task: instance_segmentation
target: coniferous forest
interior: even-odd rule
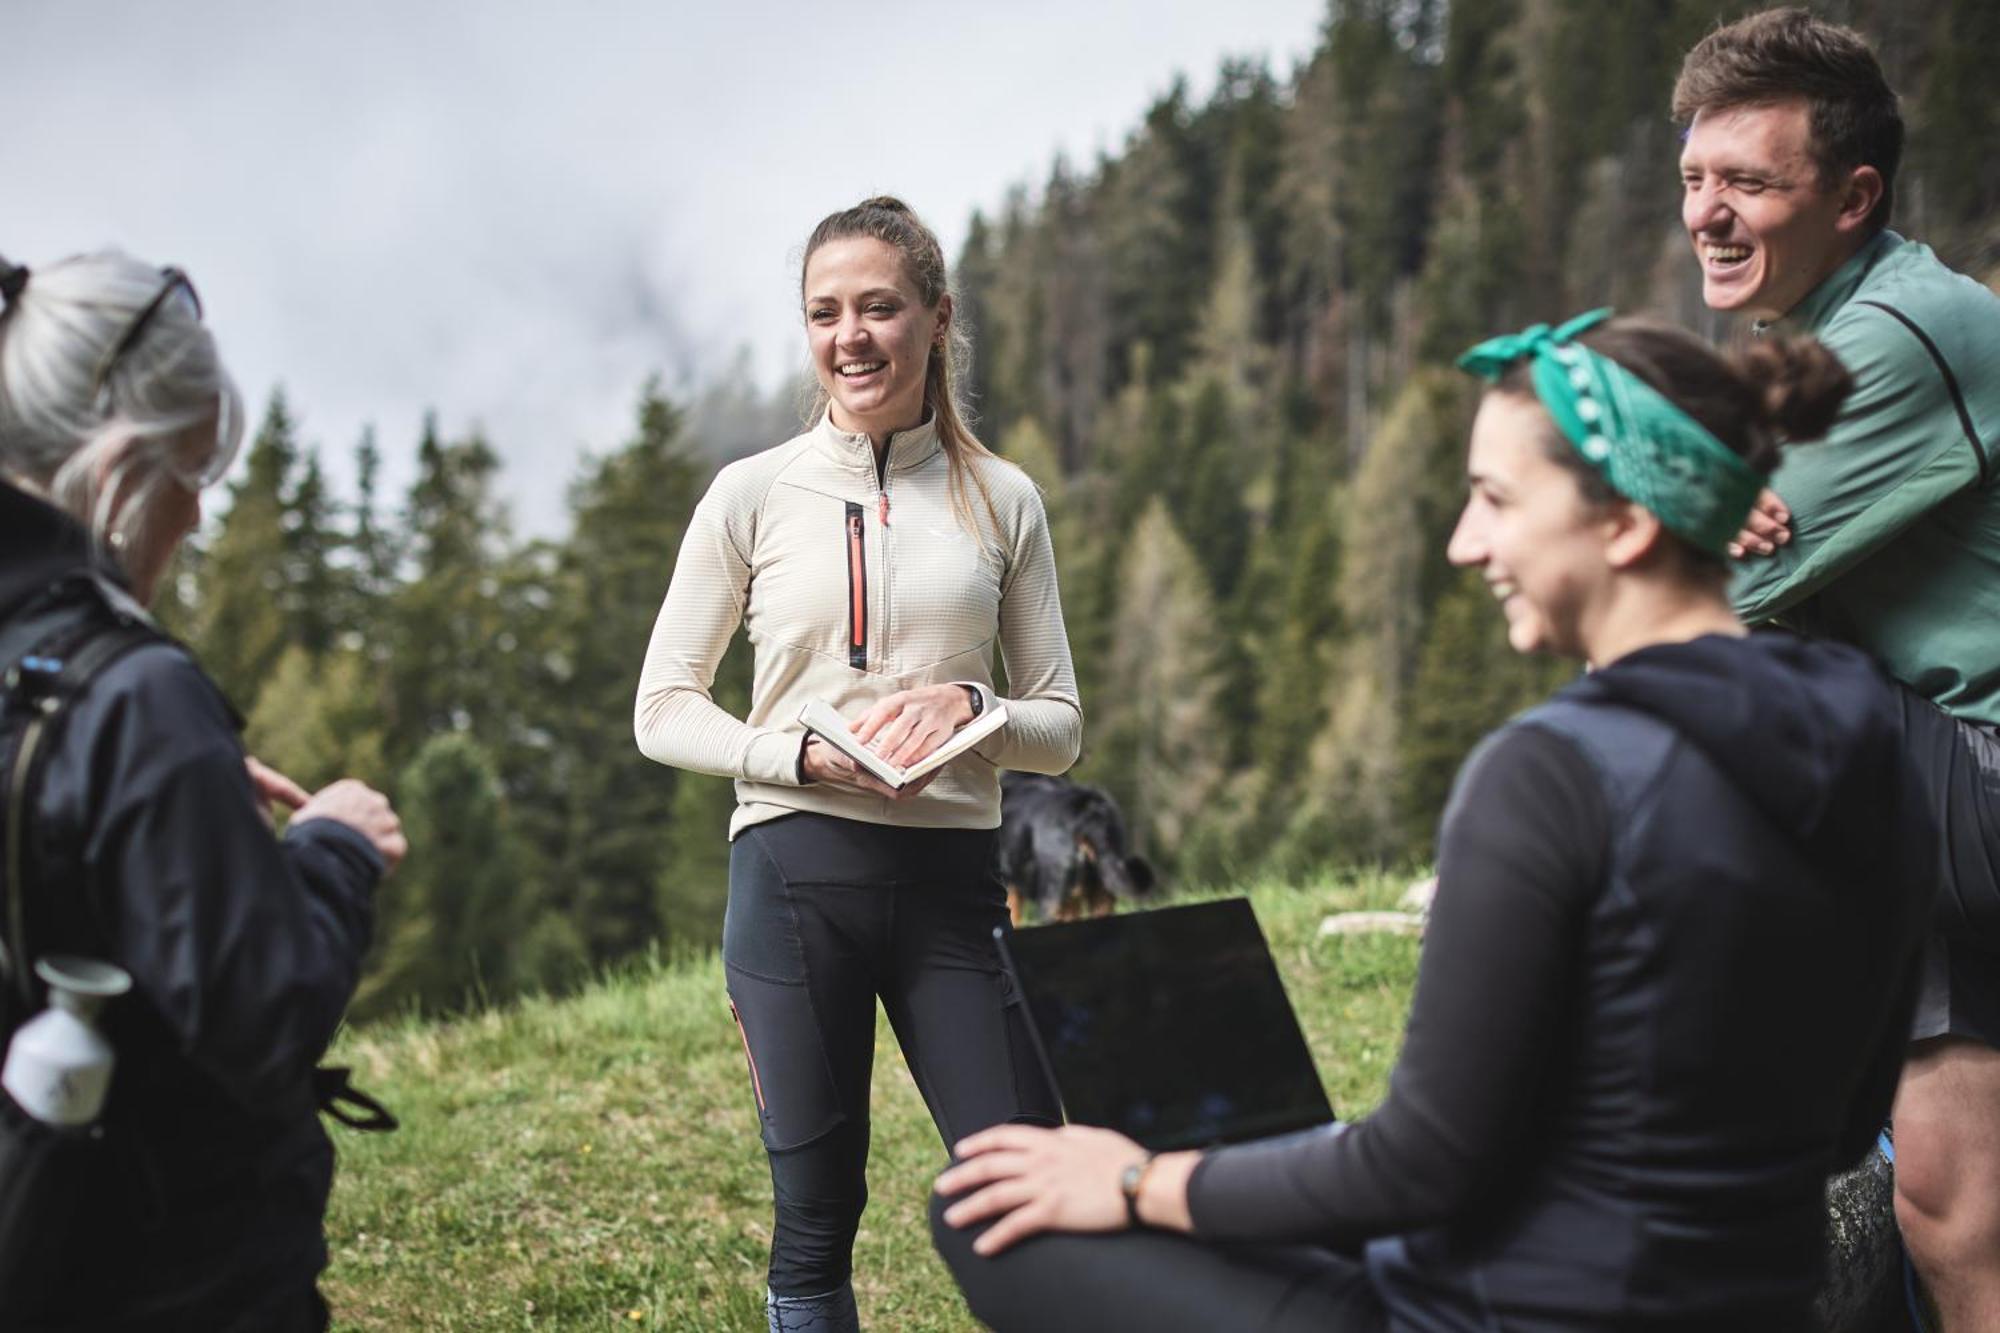
[[[1087,718],[1081,778],[1110,788],[1168,882],[1212,884],[1333,864],[1420,862],[1456,766],[1481,733],[1565,679],[1567,668],[1512,655],[1484,587],[1444,563],[1475,390],[1450,359],[1479,337],[1603,304],[1653,311],[1719,339],[1738,335],[1705,312],[1678,213],[1677,134],[1666,109],[1680,55],[1712,25],[1755,6],[1698,0],[1330,0],[1316,50],[1296,71],[1226,64],[1204,102],[1178,85],[1141,114],[1121,150],[1088,165],[1063,161],[972,222],[955,273],[976,346],[973,384],[981,436],[1045,487]],[[247,716],[250,750],[311,786],[351,773],[389,791],[409,827],[412,855],[381,893],[378,944],[356,1013],[452,1007],[569,982],[644,948],[705,949],[720,937],[730,784],[654,766],[634,749],[630,718],[637,670],[688,514],[719,463],[799,429],[787,400],[733,382],[679,403],[640,385],[628,439],[582,460],[568,483],[569,533],[556,540],[510,536],[495,452],[480,435],[355,443],[355,493],[335,495],[282,393],[271,394],[222,517],[190,548],[161,608]],[[1987,0],[1845,0],[1814,7],[1871,35],[1901,93],[1911,132],[1894,225],[1990,283],[2000,277],[2000,105],[1981,81],[2000,53],[2000,7]],[[383,449],[415,449],[415,480],[402,496],[377,490]],[[716,684],[725,706],[747,706],[749,652],[738,641]],[[900,187],[922,209],[922,181]]]

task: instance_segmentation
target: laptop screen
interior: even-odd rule
[[[1031,928],[996,937],[1028,1005],[1035,1033],[1069,1121],[1115,1128],[1154,1151],[1242,1141],[1326,1123],[1335,1118],[1249,901],[1239,898]]]

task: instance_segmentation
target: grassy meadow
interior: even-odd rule
[[[562,1000],[534,999],[447,1023],[385,1022],[345,1033],[332,1058],[356,1066],[356,1083],[385,1100],[404,1121],[400,1133],[370,1136],[335,1129],[341,1164],[328,1225],[332,1262],[324,1284],[340,1333],[406,1333],[410,1330],[759,1330],[771,1197],[740,1046],[727,1011],[718,959],[649,963]],[[1253,888],[1249,891],[1337,1110],[1352,1117],[1380,1100],[1416,970],[1416,940],[1390,935],[1318,937],[1318,922],[1330,911],[1393,906],[1408,877],[1369,876]],[[926,1186],[945,1156],[885,1021],[878,1028],[870,1202],[856,1246],[856,1286],[864,1327],[900,1332],[974,1327],[927,1239]]]

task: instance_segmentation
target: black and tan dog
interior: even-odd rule
[[[1144,897],[1155,889],[1155,876],[1144,856],[1127,854],[1124,821],[1115,801],[1102,790],[1057,777],[1011,772],[1002,775],[1002,821],[996,847],[996,872],[1007,889],[1010,915],[1020,925],[1031,910],[1036,919],[1060,921],[1109,914],[1117,900]]]

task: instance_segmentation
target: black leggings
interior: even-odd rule
[[[814,1296],[839,1288],[850,1276],[851,1246],[866,1199],[870,1079],[875,1036],[875,997],[880,996],[909,1067],[947,1146],[979,1129],[1010,1120],[1054,1124],[1057,1113],[997,956],[991,932],[1007,923],[1004,891],[990,871],[991,831],[902,828],[802,813],[750,827],[732,844],[723,951],[728,989],[749,1060],[751,1084],[773,1176],[775,1211],[769,1286],[779,1296]]]
[[[1151,1333],[1203,1333],[1224,1329],[1246,1333],[1376,1333],[1388,1325],[1361,1261],[1328,1250],[1304,1245],[1215,1243],[1151,1230],[1104,1235],[1054,1234],[1032,1237],[989,1259],[972,1253],[971,1243],[985,1225],[957,1231],[941,1220],[947,1200],[932,1196],[931,1223],[935,1245],[963,1291],[973,1315],[997,1333],[1082,1333],[1111,1329],[1143,1329]]]

